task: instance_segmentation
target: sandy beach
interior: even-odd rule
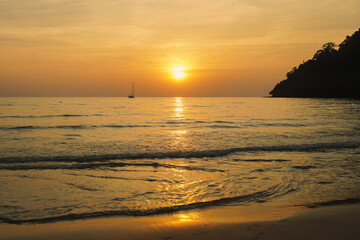
[[[0,239],[24,239],[28,240],[33,239],[89,239],[93,240],[98,239],[160,239],[164,240],[189,239],[300,239],[335,239],[360,239],[360,203],[352,205],[330,206],[313,209],[298,207],[286,207],[284,211],[271,207],[250,208],[228,207],[194,211],[187,211],[166,215],[147,217],[119,217],[51,223],[34,225],[20,225],[0,224]]]

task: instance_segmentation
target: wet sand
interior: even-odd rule
[[[279,240],[284,239],[302,240],[307,239],[327,240],[336,239],[360,239],[360,204],[330,206],[313,209],[301,207],[287,207],[277,208],[272,206],[260,205],[252,207],[227,207],[195,211],[185,211],[166,215],[147,217],[119,217],[61,222],[42,224],[13,225],[7,224],[0,224],[0,240],[10,239],[15,240],[24,239],[28,240],[37,239],[69,239],[74,240],[87,239],[91,240],[100,239],[108,240],[113,239],[157,239],[161,240],[194,239],[232,239],[275,239]]]

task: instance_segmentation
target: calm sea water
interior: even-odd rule
[[[246,205],[267,202],[288,205],[303,205],[360,197],[360,101],[335,99],[216,98],[0,98],[0,221],[10,223],[36,223],[114,215],[138,216],[164,213],[181,210],[228,205]]]

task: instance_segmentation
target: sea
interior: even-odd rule
[[[224,206],[246,206],[270,203],[287,206],[317,206],[335,202],[360,200],[360,101],[348,99],[262,98],[242,98],[168,97],[101,98],[39,97],[15,98],[0,98],[0,222],[14,224],[37,224],[60,221],[112,216],[145,216]]]

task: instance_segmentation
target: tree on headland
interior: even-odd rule
[[[313,60],[318,60],[324,57],[324,58],[328,57],[336,51],[335,47],[337,47],[337,45],[335,43],[331,42],[324,44],[321,49],[316,52],[313,58]]]
[[[360,98],[360,29],[351,36],[347,36],[343,42],[337,46],[335,43],[330,42],[323,45],[322,48],[315,53],[313,58],[299,65],[286,74],[286,79],[277,84],[270,93],[274,97],[321,97],[354,98]]]

